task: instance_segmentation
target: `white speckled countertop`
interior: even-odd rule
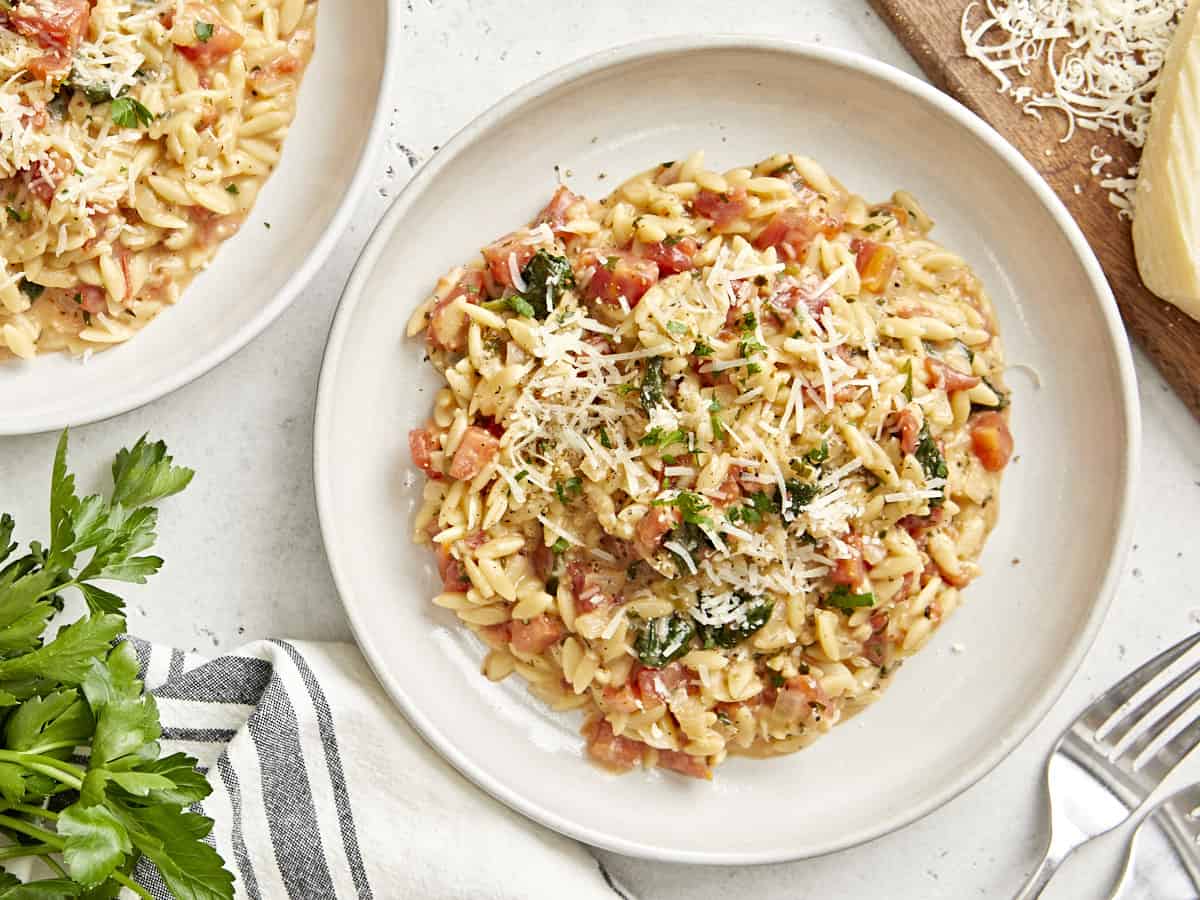
[[[710,0],[676,3],[615,0],[602,7],[540,0],[410,0],[402,14],[402,65],[392,89],[393,114],[375,188],[329,264],[289,312],[247,349],[199,381],[143,409],[73,433],[73,458],[85,482],[101,475],[101,466],[117,448],[147,430],[166,439],[181,460],[200,472],[188,495],[164,508],[159,549],[168,564],[151,586],[129,590],[131,628],[146,637],[210,653],[267,635],[323,640],[351,638],[322,553],[311,487],[311,430],[315,389],[325,336],[342,284],[371,228],[408,175],[470,118],[528,80],[592,51],[647,36],[692,31],[745,31],[805,40],[867,53],[919,75],[917,68],[862,0],[759,0],[731,26],[731,4]],[[609,870],[639,898],[836,898],[871,897],[954,898],[1011,896],[1045,839],[1039,780],[1045,755],[1060,730],[1088,700],[1132,665],[1174,642],[1200,622],[1195,536],[1200,530],[1200,428],[1143,357],[1137,359],[1144,419],[1143,459],[1135,536],[1124,579],[1096,645],[1059,704],[1028,740],[987,778],[942,809],[901,832],[829,858],[758,868],[688,868],[602,855]],[[0,440],[0,508],[15,512],[23,535],[45,528],[44,498],[54,435]],[[1055,603],[1054,585],[1047,585],[1043,601]],[[1054,894],[1089,896],[1082,888]]]

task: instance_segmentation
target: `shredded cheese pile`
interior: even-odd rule
[[[975,0],[964,10],[960,29],[967,56],[978,61],[997,79],[999,90],[1012,98],[1028,114],[1040,119],[1043,110],[1058,110],[1067,120],[1062,142],[1070,141],[1078,129],[1111,131],[1138,149],[1145,143],[1154,92],[1176,25],[1189,2],[1182,0]],[[1136,167],[1114,177],[1101,167],[1094,171],[1112,202],[1126,214],[1130,212]],[[1035,88],[1049,77],[1050,89]]]

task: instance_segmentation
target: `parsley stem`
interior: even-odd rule
[[[44,843],[42,844],[21,844],[0,848],[0,860],[14,859],[30,856],[45,856],[57,852],[56,848]]]
[[[83,770],[69,763],[47,756],[23,752],[0,749],[0,761],[12,762],[52,778],[76,790],[82,787]]]
[[[43,842],[61,851],[65,844],[64,840],[52,832],[17,818],[0,813],[0,827],[4,827]]]
[[[58,819],[59,814],[43,807],[35,806],[28,804],[18,803],[16,804],[9,804],[6,808],[16,812],[22,812],[28,815],[39,817],[53,821]]]
[[[114,871],[110,877],[122,885],[135,893],[144,900],[154,900],[153,896],[144,888],[122,873]]]

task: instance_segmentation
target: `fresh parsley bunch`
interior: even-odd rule
[[[180,900],[213,900],[232,897],[232,878],[216,851],[203,842],[213,821],[184,809],[207,796],[211,789],[191,758],[182,753],[160,758],[160,723],[155,700],[144,692],[132,646],[118,640],[126,627],[122,599],[95,583],[100,580],[142,583],[159,569],[163,560],[143,553],[154,544],[157,511],[151,504],[186,488],[194,472],[173,465],[164,443],[142,440],[115,455],[111,495],[76,496],[74,476],[67,470],[67,432],[59,440],[51,477],[49,543],[31,542],[26,553],[14,559],[13,518],[0,515],[0,831],[10,842],[0,848],[0,861],[39,856],[59,877],[22,884],[8,872],[0,872],[0,900],[61,897],[112,898],[125,886],[148,900],[152,896],[130,878],[135,865],[143,856],[157,866],[167,886]],[[76,588],[87,603],[87,614],[48,633],[52,617],[64,609],[63,593]]]

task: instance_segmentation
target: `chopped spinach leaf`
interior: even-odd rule
[[[651,668],[662,668],[688,652],[695,633],[695,627],[689,618],[676,613],[669,616],[657,618],[650,621],[641,629],[635,642],[634,648],[641,662]]]
[[[653,407],[661,405],[665,403],[663,372],[662,373],[663,361],[662,357],[655,356],[647,359],[643,371],[643,375],[640,390],[641,403],[645,411],[650,414]]]
[[[522,270],[521,275],[527,287],[522,298],[532,312],[520,312],[521,315],[544,320],[549,313],[550,307],[556,305],[564,292],[575,287],[575,281],[569,261],[564,257],[550,253],[544,249],[539,249]]]
[[[42,295],[46,286],[32,282],[23,277],[19,285],[19,290],[32,301],[36,300]]]
[[[749,637],[762,628],[769,619],[773,608],[773,603],[760,598],[756,598],[742,592],[737,592],[736,596],[743,605],[743,615],[741,620],[718,626],[701,626],[700,631],[701,640],[705,649],[711,649],[715,647],[731,648]]]
[[[830,594],[826,596],[825,601],[828,605],[847,611],[857,608],[872,607],[875,603],[875,596],[872,592],[858,593],[852,593],[846,585],[839,585]]]

